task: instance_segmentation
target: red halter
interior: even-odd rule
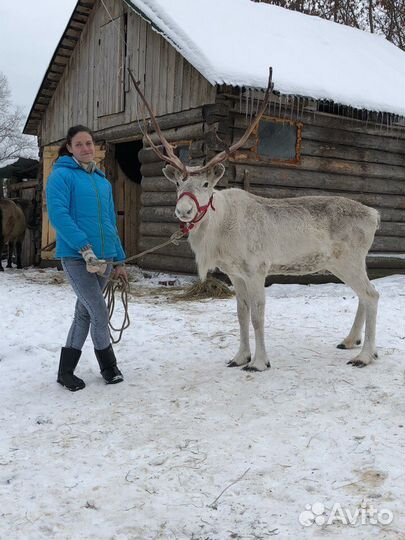
[[[215,212],[213,204],[213,196],[212,194],[206,206],[200,206],[198,201],[194,194],[190,192],[183,192],[177,200],[177,204],[180,199],[185,196],[189,197],[193,200],[196,205],[197,209],[197,213],[195,217],[191,221],[186,223],[182,222],[180,224],[180,228],[183,233],[187,234],[194,228],[195,224],[201,221],[207,212],[210,206]]]

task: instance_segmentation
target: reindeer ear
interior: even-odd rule
[[[214,187],[219,181],[221,179],[225,172],[225,166],[221,163],[215,165],[212,169],[211,174],[211,183],[212,183]]]
[[[162,170],[163,173],[166,178],[171,182],[177,184],[175,185],[180,185],[181,181],[181,174],[179,170],[171,165],[166,165]]]

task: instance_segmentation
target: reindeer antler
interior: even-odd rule
[[[130,68],[127,68],[131,79],[142,101],[143,105],[147,110],[158,137],[166,151],[167,155],[164,155],[153,142],[147,130],[145,114],[143,114],[144,131],[143,133],[155,154],[162,160],[172,165],[183,173],[185,177],[203,172],[224,161],[239,149],[248,139],[251,134],[258,124],[268,105],[272,88],[272,69],[270,66],[267,89],[262,103],[252,123],[249,125],[244,134],[237,142],[216,155],[206,164],[200,167],[190,169],[176,156],[173,147],[164,136],[161,130],[154,114]]]
[[[147,131],[145,116],[143,113],[144,132],[143,133],[152,149],[160,159],[172,165],[179,170],[186,176],[188,176],[187,166],[175,155],[173,146],[170,144],[164,136],[153,112],[132,72],[130,68],[128,68],[129,75],[144,105],[143,110],[144,111],[146,107],[155,130],[162,144],[166,151],[167,155],[164,155],[153,142]]]
[[[272,67],[269,68],[269,74],[268,83],[264,99],[252,123],[248,127],[242,137],[235,143],[225,150],[222,151],[213,157],[208,163],[203,166],[193,170],[193,171],[188,174],[198,174],[207,170],[224,161],[237,151],[247,140],[258,124],[263,114],[267,108],[273,86],[272,83]]]

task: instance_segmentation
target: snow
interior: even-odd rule
[[[133,7],[154,24],[159,32],[211,83],[263,88],[267,87],[268,69],[272,66],[275,89],[284,94],[300,95],[317,99],[328,99],[340,104],[401,115],[405,115],[405,53],[388,41],[384,37],[265,3],[255,3],[250,0],[207,0],[203,2],[186,0],[129,0]]]
[[[0,453],[0,490],[1,502],[0,538],[18,540],[56,539],[167,540],[291,539],[330,538],[342,540],[404,539],[404,458],[405,276],[393,276],[373,281],[381,295],[378,319],[379,360],[362,370],[345,364],[355,353],[334,348],[350,329],[356,306],[354,294],[343,285],[274,285],[267,288],[266,333],[272,368],[264,373],[250,373],[224,366],[237,350],[238,334],[235,299],[173,302],[173,287],[161,287],[158,282],[184,284],[183,277],[154,275],[149,279],[133,270],[130,309],[131,325],[115,348],[126,382],[107,387],[98,372],[90,341],[86,345],[77,372],[87,383],[86,389],[73,394],[55,383],[59,352],[70,324],[75,297],[60,271],[31,269],[6,271],[0,277],[0,300],[2,306],[0,364],[1,426]],[[308,504],[322,503],[328,513],[336,502],[353,512],[363,503],[393,512],[393,521],[388,525],[357,524],[301,525],[298,518]]]

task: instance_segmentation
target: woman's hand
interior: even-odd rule
[[[117,280],[122,279],[127,285],[128,283],[128,276],[126,271],[125,266],[121,265],[115,267],[113,272],[112,279]]]

